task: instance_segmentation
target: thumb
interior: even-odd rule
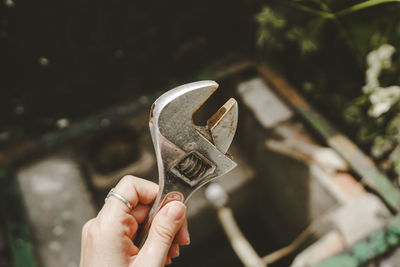
[[[181,202],[177,201],[173,201],[168,203],[158,212],[153,221],[151,226],[147,240],[135,259],[135,265],[140,266],[156,267],[164,265],[168,252],[177,232],[178,232],[185,220],[186,206]]]

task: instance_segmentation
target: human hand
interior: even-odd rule
[[[168,202],[156,215],[152,223],[148,237],[144,245],[140,250],[132,241],[135,237],[140,223],[144,222],[150,210],[150,206],[157,196],[158,190],[158,186],[150,181],[131,176],[125,176],[118,184],[113,191],[122,196],[131,203],[133,209],[131,210],[120,200],[115,197],[110,197],[106,202],[96,218],[89,220],[84,226],[82,232],[82,242],[80,267],[123,267],[127,266],[131,267],[135,266],[156,267],[163,266],[171,263],[171,259],[179,256],[179,245],[188,245],[190,242],[187,228],[186,213],[186,208],[183,203],[176,201]]]

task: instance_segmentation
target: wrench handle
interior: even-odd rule
[[[168,203],[172,201],[179,201],[184,202],[184,197],[182,193],[175,191],[164,194],[162,194],[161,197],[157,197],[157,198],[150,211],[148,217],[145,222],[140,232],[136,237],[134,242],[138,248],[142,248],[144,244],[147,239],[153,219],[160,209]]]

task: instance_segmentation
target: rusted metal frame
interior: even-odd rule
[[[103,128],[104,121],[105,123],[110,124],[123,120],[123,119],[132,115],[141,110],[150,104],[143,104],[137,101],[114,107],[106,110],[98,115],[92,116],[80,122],[76,123],[65,129],[48,133],[37,139],[27,139],[20,143],[0,152],[0,166],[5,167],[21,163],[25,159],[31,156],[48,151],[50,149],[57,147],[75,139],[83,135]],[[148,103],[151,103],[154,98],[155,100],[155,95],[149,97]]]
[[[365,154],[348,138],[336,129],[324,118],[306,102],[302,96],[286,81],[272,70],[266,63],[255,66],[256,68],[268,84],[272,85],[278,94],[282,97],[324,138],[328,145],[334,149],[348,162],[351,167],[361,178],[363,183],[377,192],[391,208],[396,211],[400,211],[400,190],[396,188],[385,174],[378,170],[374,162]]]
[[[217,70],[207,78],[210,79],[216,80],[218,81],[226,79],[231,77],[236,74],[240,73],[254,66],[254,62],[251,61],[246,59],[242,59],[227,66],[221,69]]]
[[[393,249],[399,246],[400,242],[400,215],[397,215],[388,225],[376,231],[372,232],[369,236],[362,240],[358,241],[350,248],[343,252],[333,256],[315,265],[314,267],[326,267],[347,266],[351,267],[362,266]]]
[[[47,151],[55,148],[84,135],[93,132],[102,128],[102,124],[106,119],[108,123],[117,123],[122,120],[149,106],[162,92],[158,92],[148,96],[145,103],[141,103],[140,101],[136,101],[110,108],[94,116],[88,118],[65,129],[48,133],[36,139],[27,139],[0,152],[0,166],[6,167],[21,163],[21,162],[30,157]],[[221,80],[226,79],[254,65],[250,60],[239,60],[223,68],[216,70],[210,74],[210,78]]]

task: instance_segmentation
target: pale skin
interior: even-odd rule
[[[187,229],[186,212],[186,208],[183,203],[176,201],[169,202],[158,212],[154,219],[147,239],[144,245],[140,250],[132,241],[135,237],[138,229],[138,225],[145,221],[151,206],[157,195],[158,191],[158,185],[146,180],[132,176],[125,176],[118,184],[113,191],[119,194],[131,203],[133,209],[131,210],[120,200],[114,197],[110,197],[106,202],[97,216],[86,223],[83,228],[82,233],[82,242],[80,267],[156,267],[163,266],[171,263],[172,259],[179,256],[179,246],[190,244],[189,234]]]

